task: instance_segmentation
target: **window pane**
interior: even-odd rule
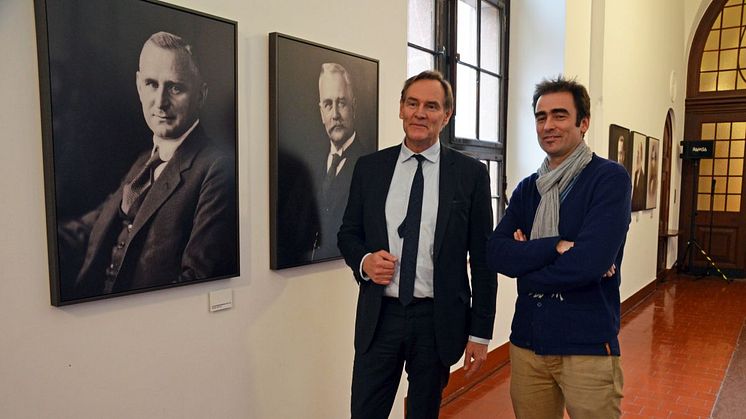
[[[723,18],[723,27],[736,27],[740,26],[741,22],[740,23],[741,17],[741,6],[736,6],[734,7],[728,7],[724,9]]]
[[[477,15],[476,2],[479,0],[459,0],[458,5],[458,14],[457,53],[460,54],[460,60],[477,66]]]
[[[701,140],[711,140],[715,138],[715,124],[713,123],[703,123],[701,128],[702,128]]]
[[[712,30],[709,35],[707,39],[705,47],[705,51],[710,51],[717,50],[719,47],[720,31],[718,30]]]
[[[719,59],[719,70],[725,70],[736,69],[738,60],[738,50],[724,50],[726,51],[721,51]]]
[[[746,122],[734,122],[732,125],[732,131],[731,138],[736,139],[742,139],[746,138]]]
[[[497,162],[491,162],[489,169],[491,192],[492,197],[499,197],[498,182],[498,166]]]
[[[726,177],[715,177],[715,193],[723,194],[726,193],[727,179]]]
[[[728,141],[715,141],[715,157],[721,158],[725,158],[729,156],[729,148],[730,142]]]
[[[456,101],[455,134],[457,137],[464,138],[476,139],[476,94],[477,90],[476,71],[463,65],[459,64],[457,68],[457,86]]]
[[[723,123],[718,123],[717,126],[717,139],[730,139],[730,130],[731,124],[727,122]]]
[[[435,50],[434,39],[434,0],[409,0],[408,7],[409,14],[408,19],[408,42],[430,49]]]
[[[407,78],[420,73],[425,70],[434,69],[434,57],[433,55],[408,46],[407,74]]]
[[[482,68],[491,71],[495,73],[499,73],[500,63],[499,59],[500,47],[500,24],[499,13],[497,7],[483,1],[481,10],[480,45],[480,64]]]
[[[741,194],[742,186],[742,178],[738,177],[729,177],[728,180],[728,187],[727,192],[730,194]]]
[[[739,46],[740,34],[740,28],[735,28],[731,29],[727,29],[722,31],[722,35],[720,48],[723,49],[737,48]]]
[[[740,158],[744,157],[744,141],[733,141],[731,144],[730,157],[733,157]]]
[[[717,77],[717,73],[700,73],[700,92],[707,92],[716,90]]]
[[[480,80],[479,135],[479,139],[484,141],[497,142],[499,138],[499,100],[500,96],[499,91],[499,78],[483,73],[482,72]]]
[[[739,196],[733,195],[729,195],[727,201],[727,209],[725,209],[729,212],[740,212],[741,197]]]
[[[713,173],[713,160],[711,159],[702,159],[700,163],[700,175],[712,175]]]
[[[698,194],[697,210],[702,211],[708,211],[710,206],[710,195]]]
[[[725,195],[714,195],[713,207],[712,210],[715,211],[724,211],[725,209]]]
[[[712,52],[707,52],[703,53],[702,57],[700,71],[712,71],[718,69],[718,54],[717,50]]]

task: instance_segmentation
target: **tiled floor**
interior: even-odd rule
[[[622,407],[624,419],[643,418],[709,418],[746,316],[746,281],[736,281],[729,283],[712,277],[698,280],[683,276],[659,285],[655,293],[623,317],[620,335],[625,383]],[[509,366],[506,366],[472,389],[441,409],[441,418],[454,419],[514,418],[509,397]]]

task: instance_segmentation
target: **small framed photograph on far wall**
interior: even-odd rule
[[[647,191],[647,159],[646,155],[647,149],[647,136],[638,132],[632,131],[631,135],[632,139],[631,161],[632,201],[632,211],[640,211],[646,209]]]
[[[658,139],[651,137],[647,137],[647,149],[646,170],[647,174],[646,199],[645,209],[652,209],[657,207],[658,191],[658,177],[660,148],[660,142]]]

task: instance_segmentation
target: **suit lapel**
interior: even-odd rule
[[[438,260],[439,253],[443,243],[446,228],[450,214],[455,190],[455,182],[456,176],[454,166],[453,151],[441,144],[441,157],[439,176],[439,198],[435,232],[434,235],[434,263]]]
[[[194,131],[181,145],[174,154],[159,177],[153,184],[136,215],[133,225],[132,235],[134,236],[139,230],[154,214],[158,209],[178,187],[182,182],[182,173],[189,170],[197,153],[202,149],[203,139],[200,131]]]

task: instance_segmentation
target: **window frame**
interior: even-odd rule
[[[407,47],[433,55],[434,69],[439,70],[452,85],[454,96],[454,115],[441,134],[441,141],[451,147],[479,160],[497,163],[497,179],[490,179],[496,186],[497,195],[491,192],[491,197],[496,206],[495,210],[496,222],[503,216],[507,201],[506,194],[507,187],[505,163],[506,147],[508,83],[510,8],[510,0],[475,0],[477,4],[477,65],[460,61],[460,56],[457,50],[458,42],[458,0],[434,0],[434,13],[433,26],[434,42],[433,49],[407,41]],[[482,141],[478,139],[458,137],[455,132],[455,120],[459,115],[455,105],[458,94],[457,73],[459,64],[475,70],[477,74],[476,110],[476,126],[477,138],[479,133],[479,119],[480,95],[479,82],[482,72],[498,78],[500,93],[498,115],[498,137],[496,142]],[[498,73],[480,67],[481,53],[481,7],[483,1],[497,8],[501,18],[499,40],[499,54],[500,60]]]

